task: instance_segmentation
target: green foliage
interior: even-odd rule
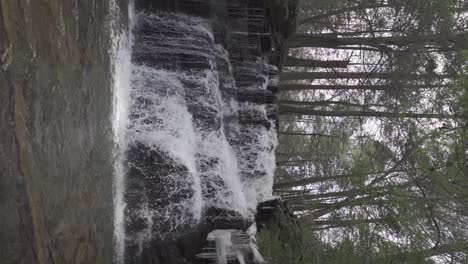
[[[312,231],[305,226],[299,225],[299,223],[287,213],[283,207],[277,207],[274,212],[271,220],[265,225],[261,226],[260,230],[257,235],[257,243],[260,252],[268,264],[308,264],[313,263],[312,261],[314,254],[314,244],[319,243]]]
[[[330,247],[325,250],[322,257],[323,259],[323,263],[329,264],[333,263],[340,264],[348,263],[349,264],[361,264],[363,260],[361,253],[357,251],[352,240],[347,239],[333,247]]]
[[[437,32],[450,32],[453,28],[455,23],[453,14],[456,12],[457,5],[459,4],[459,0],[446,0],[442,1],[438,0],[411,0],[407,2],[413,4],[408,8],[414,8],[413,12],[418,23],[417,22],[418,27],[417,32],[433,32],[434,30]]]
[[[300,18],[311,18],[297,28],[301,39],[294,45],[305,45],[291,51],[290,55],[317,60],[350,59],[350,67],[343,71],[364,73],[383,72],[396,73],[395,77],[378,79],[359,77],[359,89],[352,88],[345,90],[344,85],[356,85],[358,80],[344,79],[286,81],[290,84],[312,85],[281,93],[284,100],[307,101],[305,108],[334,114],[316,116],[304,115],[304,111],[287,121],[280,120],[285,130],[324,133],[327,137],[280,136],[280,149],[283,153],[287,149],[291,155],[280,156],[282,160],[311,160],[310,162],[288,167],[282,173],[301,172],[301,178],[317,178],[331,176],[321,182],[304,180],[303,193],[296,189],[289,194],[309,224],[315,222],[318,226],[301,226],[301,233],[312,232],[308,237],[313,248],[309,263],[331,264],[340,263],[433,263],[427,256],[442,255],[436,246],[449,246],[467,240],[466,225],[468,217],[468,57],[466,28],[466,2],[459,0],[394,0],[388,1],[302,0],[299,11]],[[286,237],[277,237],[281,229],[269,226],[261,237],[264,250],[270,254],[272,263],[300,263]],[[366,112],[441,114],[435,118],[402,116],[387,118],[350,115],[351,110]],[[317,69],[296,67],[287,71],[342,71],[343,69]],[[347,44],[351,38],[363,39],[362,46]],[[318,230],[337,239],[321,241]],[[465,250],[451,249],[445,256],[454,255]],[[390,43],[381,40],[386,37],[395,37]],[[324,34],[323,40],[312,34]],[[281,258],[277,252],[293,258]],[[344,40],[332,42],[331,37]],[[385,5],[375,8],[368,5]]]
[[[267,263],[272,264],[282,264],[287,263],[294,264],[307,263],[301,260],[301,253],[296,249],[291,247],[291,244],[286,241],[280,241],[276,231],[278,230],[272,231],[267,228],[264,228],[259,235],[257,241],[260,251],[264,258]]]
[[[464,50],[462,54],[465,62],[464,69],[463,73],[460,76],[458,81],[457,86],[461,93],[459,104],[461,109],[460,110],[461,114],[465,116],[466,121],[468,124],[468,50]]]
[[[375,173],[383,171],[386,164],[394,155],[390,149],[383,143],[368,137],[364,137],[364,138],[354,143],[351,147],[351,157],[348,164],[350,173],[353,176],[349,179],[354,186],[364,186],[366,181],[368,180],[369,173]]]
[[[362,240],[356,243],[355,239],[347,238],[333,245],[320,244],[315,246],[321,249],[320,254],[309,264],[364,264],[362,263],[371,264],[434,264],[433,260],[426,258],[422,253],[414,253],[408,254],[408,252],[401,251],[397,245],[388,241],[382,245],[378,250],[374,247],[369,247],[365,240]]]

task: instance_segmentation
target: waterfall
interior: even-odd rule
[[[129,122],[128,113],[131,72],[131,49],[133,38],[130,30],[133,26],[134,20],[134,10],[132,1],[128,7],[128,23],[123,23],[124,19],[122,18],[123,14],[115,0],[109,3],[111,18],[110,25],[112,40],[111,52],[112,63],[113,91],[114,95],[113,102],[113,130],[115,146],[114,149],[114,181],[113,185],[114,207],[114,263],[121,264],[124,262],[124,242],[125,238],[124,223],[124,213],[125,203],[123,197],[125,191],[124,182],[124,178],[125,172],[123,167],[124,163],[124,152],[128,145],[125,139],[127,132],[126,128]]]
[[[246,232],[243,231],[230,229],[226,230],[215,230],[208,234],[207,239],[207,246],[203,249],[201,253],[197,254],[197,258],[201,260],[213,260],[219,264],[225,264],[232,263],[235,259],[239,264],[254,263],[266,263],[260,254],[255,243],[256,227],[254,223]]]
[[[210,232],[216,229],[244,229],[253,223],[258,203],[270,198],[275,164],[274,151],[276,146],[275,95],[272,91],[278,81],[277,69],[269,64],[261,44],[267,34],[262,26],[262,8],[249,7],[235,1],[219,3],[209,11],[193,8],[190,1],[181,1],[180,8],[186,8],[184,12],[172,12],[140,8],[145,1],[140,2],[135,13],[130,7],[130,34],[116,36],[115,89],[115,133],[117,142],[115,196],[116,259],[126,263],[140,263],[139,258],[151,244],[174,240],[200,230]],[[215,234],[224,234],[218,240],[227,242],[225,230]],[[196,16],[188,12],[187,8],[195,12]]]

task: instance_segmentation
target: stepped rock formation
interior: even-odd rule
[[[269,64],[271,49],[270,25],[266,17],[266,1],[255,0],[241,1],[135,1],[136,12],[133,30],[132,69],[129,113],[129,125],[126,131],[128,144],[125,153],[125,244],[124,255],[125,263],[189,263],[200,252],[210,231],[234,229],[233,234],[242,233],[254,222],[257,203],[269,198],[273,181],[274,161],[274,149],[276,145],[276,97],[278,74],[276,67]]]

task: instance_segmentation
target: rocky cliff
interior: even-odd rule
[[[113,251],[112,181],[113,181],[111,116],[112,112],[112,80],[110,60],[111,36],[109,20],[120,16],[119,7],[124,14],[128,3],[112,3],[108,1],[17,0],[11,1],[0,1],[0,257],[0,262],[8,264],[57,263],[111,263]]]
[[[124,165],[125,181],[125,239],[124,258],[126,263],[191,263],[204,245],[208,234],[222,234],[223,240],[227,237],[243,237],[242,233],[254,222],[257,203],[270,198],[273,180],[274,164],[274,149],[276,145],[276,95],[278,79],[278,69],[271,64],[272,47],[271,26],[268,17],[268,1],[256,0],[240,1],[152,1],[143,0],[135,2],[135,20],[133,29],[132,70],[129,112]],[[221,230],[239,230],[234,232]]]

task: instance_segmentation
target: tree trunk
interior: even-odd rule
[[[346,197],[357,193],[357,190],[352,190],[348,191],[341,191],[324,193],[316,194],[304,194],[302,195],[286,196],[282,198],[286,200],[293,204],[303,204],[307,200],[316,200],[328,198],[335,198]]]
[[[342,204],[340,208],[346,207],[363,206],[376,206],[383,205],[387,203],[385,200],[379,199],[374,198],[376,197],[369,196],[369,198],[367,199],[359,199],[351,201],[345,204]],[[312,202],[314,203],[309,203],[305,205],[293,205],[292,207],[294,211],[316,210],[319,209],[327,209],[333,207],[334,207],[334,203]]]
[[[315,226],[329,226],[329,228],[334,227],[334,228],[339,227],[346,227],[361,224],[384,223],[386,219],[384,218],[379,218],[375,219],[362,219],[342,220],[316,220],[313,222]]]
[[[302,159],[300,160],[295,160],[281,161],[277,161],[276,164],[278,166],[298,166],[303,165],[303,163],[309,162],[313,162],[320,161],[317,159]]]
[[[334,137],[331,135],[316,133],[309,133],[295,132],[279,131],[278,134],[281,135],[290,135],[307,136],[325,137]]]
[[[413,74],[401,72],[390,72],[392,73],[384,72],[283,72],[280,77],[282,81],[287,80],[303,80],[326,79],[381,79],[404,80],[429,80],[436,79],[453,78],[457,76],[448,74],[435,75],[419,74]]]
[[[311,159],[304,160],[300,160],[288,162],[278,162],[275,164],[279,167],[296,167],[305,166],[303,165],[309,166],[305,163],[310,162],[321,162],[323,161],[323,157],[318,158],[313,160]]]
[[[380,194],[384,194],[392,188],[395,188],[396,186],[380,186],[378,187],[366,187],[359,189],[354,189],[350,190],[333,192],[314,194],[307,194],[291,196],[286,196],[283,198],[293,203],[300,202],[301,205],[308,200],[317,200],[327,198],[338,198],[354,196],[359,195],[370,194],[375,195]],[[337,205],[343,203],[347,203],[350,201],[344,201],[338,202],[332,205]],[[365,198],[367,197],[362,197]]]
[[[389,30],[375,30],[367,29],[369,30],[365,30],[357,31],[359,30],[354,31],[350,31],[344,32],[343,31],[339,32],[325,33],[320,33],[324,35],[339,36],[357,36],[366,34],[370,35],[369,34],[373,35],[374,34],[380,34],[385,33],[383,34],[394,33],[403,33],[403,31]]]
[[[314,107],[321,106],[340,105],[350,107],[355,107],[360,108],[365,110],[369,109],[370,106],[374,106],[381,107],[381,105],[370,104],[366,105],[359,104],[342,101],[302,101],[286,100],[282,100],[278,102],[281,104],[284,104],[300,106],[309,106]]]
[[[360,189],[355,190],[354,193],[350,193],[347,198],[341,201],[335,203],[329,208],[323,209],[313,212],[313,218],[316,219],[320,218],[322,216],[332,212],[332,211],[337,210],[346,206],[354,201],[370,200],[374,200],[379,197],[383,196],[387,194],[391,191],[395,189],[408,187],[412,182],[406,182],[406,183],[395,185],[372,187],[367,186]],[[387,171],[384,175],[387,175],[395,169],[390,169],[392,170]],[[366,196],[358,198],[355,196],[366,194]]]
[[[291,57],[288,57],[284,65],[284,66],[293,67],[302,67],[323,68],[347,68],[349,64],[349,60],[337,60],[323,61],[319,60],[305,59],[293,57],[289,56]]]
[[[363,191],[355,191],[355,192],[349,195],[347,199],[340,201],[341,202],[332,203],[330,207],[322,209],[315,211],[311,214],[312,219],[317,219],[336,210],[338,210],[342,208],[347,206],[353,202],[359,202],[363,200],[366,201],[374,200],[375,199],[386,194],[386,192],[372,192],[372,194],[356,199],[355,198],[356,195]],[[378,187],[374,187],[371,189],[375,189]],[[385,189],[383,188],[379,188],[383,190]]]
[[[340,117],[366,117],[389,118],[414,118],[421,119],[419,118],[432,119],[459,119],[464,117],[457,115],[442,114],[420,113],[405,113],[391,112],[369,111],[337,111],[317,110],[309,108],[301,107],[297,107],[285,105],[280,105],[279,114],[289,114],[310,115],[317,116]]]
[[[373,4],[375,5],[369,4],[361,4],[359,5],[354,6],[350,7],[347,7],[331,11],[318,15],[303,19],[298,23],[301,24],[306,24],[315,22],[318,20],[348,12],[350,12],[362,10],[373,8],[380,8],[391,7],[394,5],[384,4]]]
[[[281,84],[280,87],[280,91],[290,91],[313,90],[372,90],[379,91],[392,90],[415,89],[438,88],[446,87],[448,85],[406,85],[399,87],[394,86],[396,85],[315,85],[293,84]]]
[[[348,179],[353,175],[349,174],[345,174],[341,175],[334,175],[330,176],[314,177],[308,178],[294,181],[282,182],[275,184],[274,183],[273,189],[289,188],[296,187],[304,186],[306,185],[324,181],[335,180],[344,179]]]
[[[288,47],[292,48],[303,47],[312,47],[335,48],[342,46],[350,46],[354,45],[375,47],[380,48],[386,46],[392,46],[403,47],[413,45],[436,44],[443,47],[450,46],[457,49],[463,49],[467,47],[465,40],[467,33],[455,34],[418,35],[404,36],[356,37],[338,37],[338,35],[322,34],[300,34],[296,34],[288,40]]]

